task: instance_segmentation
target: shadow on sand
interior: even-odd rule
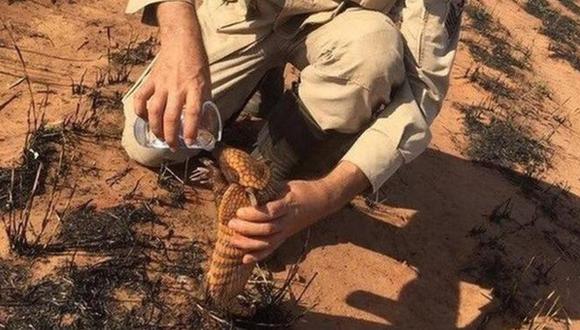
[[[525,193],[521,186],[525,179],[514,172],[484,167],[462,159],[431,149],[418,159],[400,171],[387,185],[385,205],[366,209],[364,204],[346,208],[312,228],[308,252],[330,245],[350,244],[405,263],[417,270],[418,276],[403,287],[395,300],[354,288],[342,303],[384,320],[379,323],[350,317],[329,315],[315,312],[307,313],[298,328],[320,329],[457,329],[460,305],[460,282],[468,282],[494,291],[492,301],[481,310],[478,317],[460,326],[467,329],[504,328],[506,319],[519,320],[529,312],[536,301],[556,287],[561,294],[561,301],[570,320],[580,319],[580,308],[574,298],[580,296],[580,282],[568,280],[578,275],[580,224],[578,217],[580,198],[570,193],[561,193],[558,187],[546,182],[535,182],[535,188]],[[288,264],[297,254],[305,236],[299,235],[284,245],[272,262],[273,266]],[[393,225],[393,212],[381,212],[380,208],[415,210],[402,226]],[[515,280],[519,286],[514,295],[510,293]],[[383,274],[389,274],[389,268],[385,265]],[[376,281],[383,281],[390,275],[386,275]],[[550,215],[550,209],[558,216]]]

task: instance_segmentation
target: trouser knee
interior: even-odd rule
[[[374,112],[379,110],[381,106],[389,103],[392,90],[403,82],[405,75],[403,58],[404,50],[402,38],[397,28],[387,16],[377,12],[367,10],[353,9],[343,13],[311,33],[307,38],[305,44],[309,64],[302,69],[300,79],[299,96],[323,130],[332,130],[344,133],[355,133],[365,128],[373,118]]]

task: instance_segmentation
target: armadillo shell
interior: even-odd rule
[[[245,253],[244,251],[235,247],[230,243],[234,235],[234,231],[227,226],[227,223],[234,217],[237,210],[241,207],[250,206],[250,201],[243,187],[237,184],[231,184],[226,190],[218,207],[217,241],[212,256],[207,276],[207,290],[209,297],[215,304],[227,307],[238,294],[242,292],[254,268],[254,264],[243,264],[242,260]]]
[[[235,182],[245,187],[259,189],[264,189],[270,180],[270,171],[268,166],[262,161],[258,161],[244,151],[233,148],[223,148],[219,153],[218,159],[219,167],[228,182]]]

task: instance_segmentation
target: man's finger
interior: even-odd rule
[[[147,104],[147,108],[149,125],[151,132],[158,138],[164,140],[163,125],[163,115],[167,99],[167,91],[162,91],[156,90],[155,94],[150,98]]]
[[[134,94],[133,96],[134,110],[137,115],[138,116],[146,120],[148,119],[147,112],[147,102],[152,95],[154,94],[155,90],[155,86],[151,80],[147,80]]]
[[[181,94],[171,94],[168,98],[163,117],[163,123],[164,135],[166,143],[174,150],[177,148],[178,142],[178,137],[180,126],[181,114],[184,102],[184,96]]]
[[[271,239],[257,238],[246,237],[238,234],[232,237],[231,244],[235,247],[248,252],[257,251],[263,250],[272,247]]]
[[[288,203],[286,197],[278,200],[270,202],[262,206],[254,207],[248,207],[240,208],[237,212],[237,216],[242,219],[247,221],[256,222],[266,222],[282,216],[288,213],[290,207]]]
[[[245,255],[244,256],[242,260],[243,264],[249,264],[263,260],[273,253],[275,249],[271,248],[273,249],[268,249],[257,252],[250,253]]]
[[[201,110],[203,100],[200,99],[200,96],[196,89],[190,89],[187,93],[185,106],[184,111],[184,139],[186,144],[190,145],[194,143],[197,137],[199,117],[199,114]]]
[[[246,236],[269,236],[273,235],[282,231],[281,221],[275,220],[271,222],[258,223],[254,222],[250,222],[239,219],[233,219],[229,222],[228,226],[235,231],[240,234]]]

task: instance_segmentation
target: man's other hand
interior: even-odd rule
[[[189,3],[175,1],[159,3],[157,10],[157,15],[159,23],[161,47],[155,63],[149,77],[134,95],[135,112],[140,117],[148,121],[152,132],[159,138],[163,140],[174,150],[176,150],[182,112],[184,119],[184,139],[187,144],[192,144],[197,136],[198,116],[203,102],[211,99],[211,86],[207,56],[204,48],[200,29],[194,7]]]
[[[270,202],[262,206],[241,208],[237,213],[237,218],[232,219],[228,224],[230,228],[237,232],[232,241],[233,245],[248,252],[243,259],[243,263],[250,263],[264,259],[282,244],[286,239],[307,226],[326,215],[326,211],[328,200],[325,189],[316,181],[290,181],[287,185],[287,191],[281,199]]]
[[[363,173],[354,165],[345,161],[339,164],[330,174],[321,179],[309,181],[289,181],[282,198],[257,207],[248,207],[239,209],[236,217],[229,222],[228,226],[236,232],[232,242],[233,245],[247,252],[243,259],[246,264],[262,260],[268,256],[275,250],[289,237],[339,209],[369,185],[368,181]]]

